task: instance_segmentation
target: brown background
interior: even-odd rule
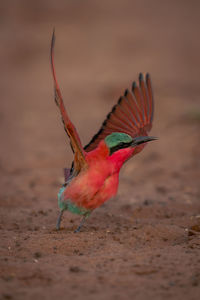
[[[83,1],[77,0],[63,1],[13,1],[0,1],[0,66],[1,70],[0,91],[1,98],[0,123],[1,142],[0,151],[0,203],[1,299],[189,299],[199,299],[200,289],[200,231],[199,176],[200,72],[199,1],[113,1]],[[56,70],[68,111],[79,132],[84,144],[88,142],[118,98],[137,76],[139,72],[151,72],[156,104],[152,135],[160,137],[159,141],[150,143],[144,151],[127,163],[121,172],[119,191],[116,197],[94,212],[80,233],[75,235],[73,231],[79,223],[80,217],[65,213],[61,232],[54,231],[58,212],[56,195],[63,180],[62,167],[70,165],[72,156],[53,97],[53,88],[49,60],[49,49],[52,30],[56,26]]]

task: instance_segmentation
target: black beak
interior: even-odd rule
[[[141,144],[154,140],[158,140],[158,139],[157,137],[149,136],[141,136],[134,138],[132,143],[131,146],[134,147],[135,147]]]

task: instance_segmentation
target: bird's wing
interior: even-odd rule
[[[60,90],[56,77],[55,69],[54,64],[54,51],[55,37],[55,33],[53,32],[51,44],[51,50],[50,54],[51,60],[51,65],[54,82],[55,96],[55,101],[57,105],[59,108],[64,126],[64,128],[70,140],[71,147],[74,153],[74,171],[77,173],[83,168],[88,165],[85,159],[84,150],[81,143],[80,139],[75,127],[69,118],[65,108],[64,104]]]
[[[152,89],[150,75],[146,74],[145,81],[142,74],[139,74],[139,82],[138,86],[135,82],[133,82],[131,91],[127,90],[125,91],[124,96],[120,97],[118,103],[113,107],[111,112],[107,116],[100,129],[97,133],[92,139],[84,148],[86,152],[90,151],[96,148],[101,140],[102,140],[108,135],[114,132],[121,132],[126,133],[133,137],[144,135],[147,135],[150,130],[152,126],[153,115],[154,105]],[[140,150],[144,147],[138,147],[137,154]]]

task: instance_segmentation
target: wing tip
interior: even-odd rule
[[[135,81],[132,83],[132,90],[133,94],[135,89],[136,89],[137,85]]]
[[[121,95],[120,98],[118,100],[118,104],[121,104],[123,98],[122,97]]]
[[[149,74],[147,71],[146,76],[146,82],[151,80],[150,72]]]
[[[125,98],[129,93],[129,90],[127,88],[124,93]]]
[[[55,27],[53,27],[52,35],[51,42],[50,52],[51,60],[52,65],[53,63],[53,54],[55,43]]]
[[[140,82],[144,81],[144,77],[143,73],[139,73],[139,82],[142,83]]]

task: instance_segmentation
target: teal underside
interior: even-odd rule
[[[91,210],[86,209],[82,207],[76,206],[76,204],[72,203],[69,199],[67,200],[62,201],[62,195],[66,187],[62,187],[59,192],[58,195],[58,205],[61,211],[66,210],[70,211],[72,213],[87,216],[88,218],[89,214],[90,216]]]

